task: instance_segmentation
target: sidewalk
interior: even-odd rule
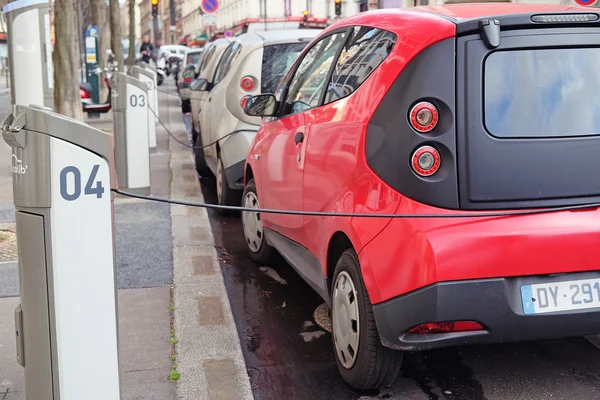
[[[249,381],[216,254],[210,223],[205,210],[126,198],[118,195],[115,199],[115,235],[117,259],[117,282],[119,290],[119,328],[122,399],[253,399]],[[190,150],[170,138],[161,126],[157,123],[157,152],[151,154],[152,176],[152,196],[163,197],[199,202],[203,201]],[[14,256],[10,263],[0,263],[0,400],[24,399],[23,369],[16,362],[13,310],[19,302],[18,295],[18,271]],[[10,165],[10,149],[2,141],[0,149],[0,236],[2,229],[13,229],[12,187],[11,176],[5,173]],[[159,116],[183,142],[187,139],[176,96],[160,93]],[[86,121],[98,129],[112,130],[112,120],[109,114]],[[0,237],[0,259],[3,254]]]

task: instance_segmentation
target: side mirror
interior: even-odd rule
[[[186,68],[182,74],[182,77],[185,78],[195,78],[196,73],[194,68],[190,69]]]
[[[276,109],[276,100],[274,95],[270,94],[261,94],[249,98],[244,108],[245,113],[250,116],[258,116],[262,117],[267,116],[271,116],[275,113]]]
[[[208,83],[207,79],[203,78],[199,78],[192,81],[189,86],[189,89],[193,91],[208,91]],[[184,72],[184,76],[185,78],[185,74]]]

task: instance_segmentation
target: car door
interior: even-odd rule
[[[263,136],[266,142],[258,147],[265,150],[259,160],[262,188],[262,202],[266,208],[294,210],[302,210],[302,185],[304,166],[305,139],[309,134],[310,126],[319,114],[330,68],[342,46],[346,35],[346,29],[335,31],[316,42],[305,52],[300,61],[296,63],[295,70],[284,90],[276,118],[264,125],[267,134]],[[265,225],[294,241],[299,241],[302,236],[303,226],[303,216],[276,214],[262,214]]]
[[[190,98],[192,114],[192,127],[197,134],[200,130],[200,125],[199,118],[201,106],[206,94],[206,92],[195,90],[190,92]],[[211,60],[212,55],[215,53],[215,44],[211,43],[206,48],[197,67],[196,76],[198,77],[203,69]]]
[[[348,39],[336,62],[327,86],[327,91],[319,115],[312,125],[306,145],[302,199],[304,211],[323,211],[331,204],[342,204],[346,207],[358,198],[350,191],[357,187],[354,182],[349,184],[356,172],[357,164],[358,148],[364,127],[365,117],[358,111],[362,108],[355,103],[350,107],[348,97],[357,90],[389,54],[396,41],[396,34],[380,29],[367,26],[356,26],[350,31]],[[304,216],[305,232],[302,242],[309,251],[322,259],[331,233],[328,225],[332,225],[331,219],[315,216]],[[380,231],[390,220],[382,218],[369,220],[369,228],[374,231]],[[371,101],[371,93],[362,93],[362,97],[366,102]],[[383,208],[386,202],[382,201],[376,206]],[[380,210],[389,213],[393,210]]]

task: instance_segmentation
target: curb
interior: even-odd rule
[[[212,230],[206,209],[171,205],[171,213],[173,240],[173,262],[174,274],[173,292],[176,369],[180,373],[176,387],[178,400],[229,399],[250,400],[254,398],[237,331],[219,263]],[[184,147],[169,137],[171,181],[171,199],[204,202],[190,149]],[[182,132],[179,139],[187,142],[183,121],[178,115],[176,125],[172,121],[171,127],[178,126],[172,132]]]

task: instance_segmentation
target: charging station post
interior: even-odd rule
[[[25,385],[25,398],[35,400],[82,399],[92,398],[118,400],[120,393],[117,325],[118,321],[114,241],[114,216],[112,188],[117,186],[112,171],[112,136],[78,121],[55,113],[45,107],[16,105],[2,124],[2,137],[12,148],[12,174],[17,232],[20,285],[20,304],[15,311],[15,325],[17,348],[17,361],[24,367]]]
[[[155,66],[146,62],[142,61],[139,65],[142,69],[149,71],[152,75],[153,80],[154,84],[154,88],[158,91],[157,86],[158,88],[157,81],[157,71]],[[159,119],[158,100],[158,93],[156,93],[154,99],[154,105],[155,117],[157,124]]]
[[[148,90],[146,84],[137,79],[122,72],[115,72],[112,78],[114,83],[113,100],[113,115],[115,150],[115,167],[120,188],[126,188],[133,193],[142,194],[150,194],[151,179],[150,172],[149,127]]]
[[[136,65],[130,69],[130,75],[139,80],[147,85],[148,99],[148,105],[149,109],[148,118],[149,146],[151,152],[155,152],[157,144],[156,133],[156,118],[155,114],[157,113],[156,75],[152,73],[150,69],[143,68]]]
[[[3,12],[6,17],[9,61],[11,98],[12,104],[37,104],[49,107],[54,107],[54,77],[50,28],[49,2],[45,0],[18,0],[6,4],[3,8]]]

